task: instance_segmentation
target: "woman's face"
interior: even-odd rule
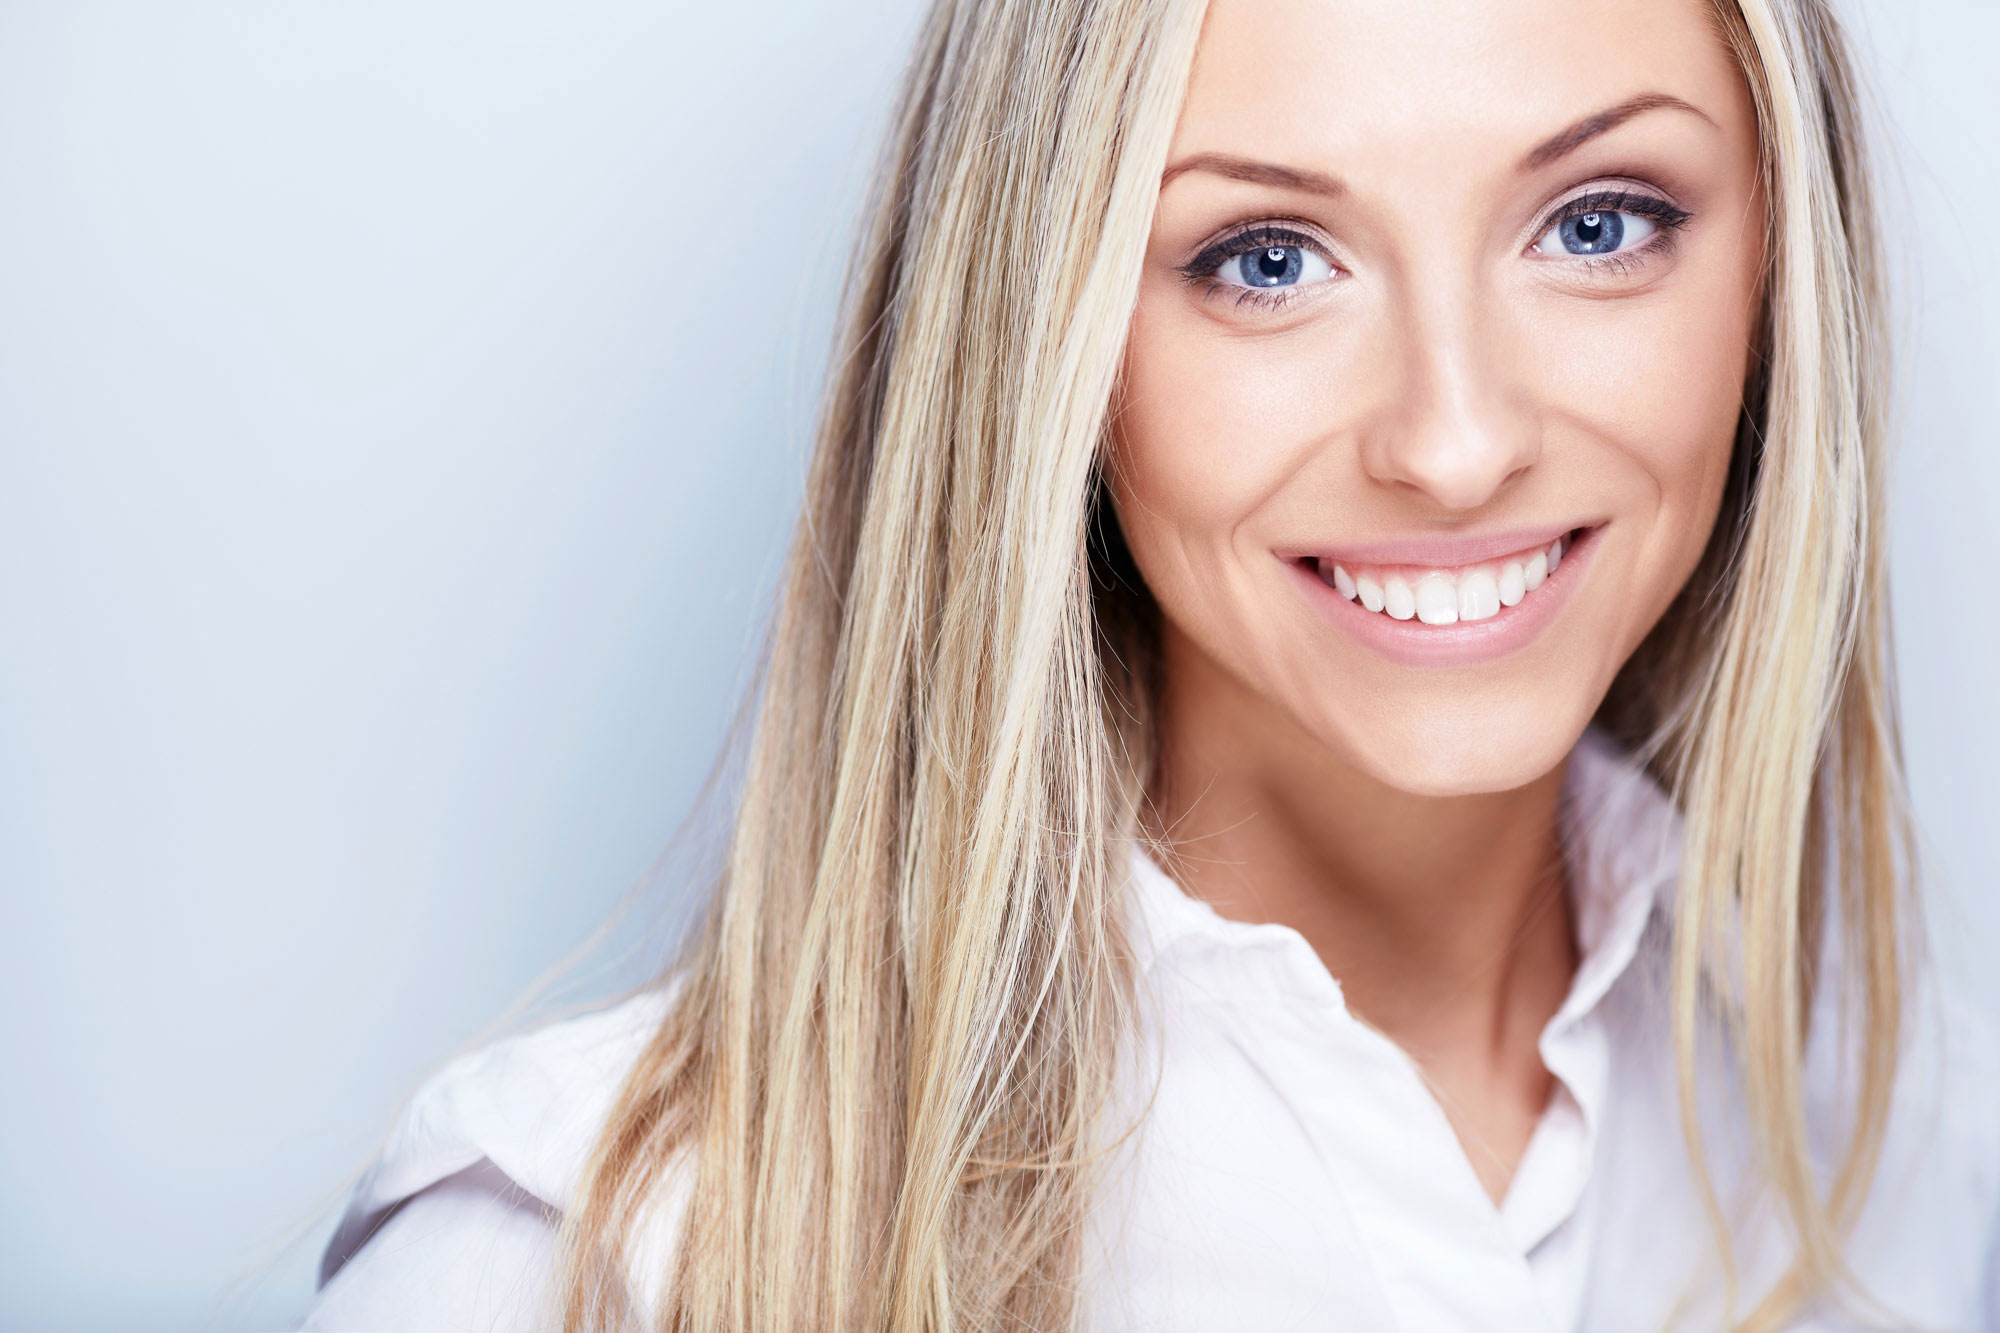
[[[1755,115],[1741,74],[1701,0],[1608,0],[1587,10],[1546,0],[1212,0],[1158,201],[1114,426],[1112,498],[1137,564],[1165,613],[1174,682],[1282,717],[1352,766],[1406,792],[1445,794],[1512,789],[1556,767],[1590,719],[1618,671],[1692,572],[1716,519],[1749,362],[1763,255]]]

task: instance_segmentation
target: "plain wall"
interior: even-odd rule
[[[224,1303],[224,1286],[371,1153],[400,1095],[594,927],[665,845],[707,770],[742,682],[795,502],[847,231],[918,10],[914,1],[724,5],[425,0],[151,5],[49,0],[0,5],[0,715],[0,1329],[271,1328],[303,1310],[322,1228]],[[2000,501],[2000,249],[1993,4],[1870,0],[1868,52],[1904,166],[1890,193],[1905,315],[1905,436],[1894,551],[1909,756],[1947,903],[1946,956],[2000,1012],[2000,973],[1980,963],[2000,941],[1988,821],[2000,794],[2000,638],[1985,592]]]

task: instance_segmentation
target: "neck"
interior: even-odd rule
[[[1496,1071],[1525,1061],[1540,1070],[1534,1042],[1567,991],[1576,964],[1559,829],[1561,768],[1517,790],[1446,797],[1414,795],[1382,783],[1332,751],[1169,630],[1160,760],[1153,785],[1154,829],[1174,846],[1177,877],[1185,890],[1234,920],[1283,923],[1299,931],[1341,983],[1349,1010],[1393,1039],[1420,1061],[1470,1062]]]

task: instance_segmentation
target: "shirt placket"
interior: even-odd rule
[[[1298,1048],[1286,1058],[1296,1095],[1343,1205],[1356,1224],[1384,1297],[1403,1333],[1454,1333],[1472,1329],[1539,1330],[1553,1327],[1526,1260],[1513,1245],[1446,1116],[1411,1058],[1386,1037],[1355,1018],[1341,1001],[1298,1005],[1291,1025]],[[1339,987],[1301,938],[1287,961],[1291,984],[1312,1000]]]

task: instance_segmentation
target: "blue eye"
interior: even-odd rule
[[[1534,244],[1535,252],[1557,258],[1571,256],[1585,258],[1627,252],[1641,245],[1664,225],[1671,228],[1680,225],[1689,215],[1661,201],[1623,196],[1600,196],[1577,201],[1574,211],[1559,218]]]
[[[1213,271],[1214,278],[1224,285],[1253,289],[1286,288],[1322,280],[1332,275],[1332,267],[1326,259],[1304,245],[1281,242],[1273,244],[1261,244],[1224,258]]]

